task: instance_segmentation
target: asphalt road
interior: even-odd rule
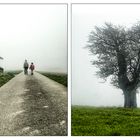
[[[0,135],[3,136],[63,136],[67,135],[67,88],[62,85],[36,72],[33,76],[29,75],[25,75],[22,73],[20,73],[3,86],[0,89]]]

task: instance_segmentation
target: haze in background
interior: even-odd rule
[[[123,106],[123,101],[124,101],[122,92],[121,90],[114,87],[109,83],[109,79],[106,83],[102,83],[103,81],[102,79],[98,79],[95,75],[95,72],[98,70],[90,62],[94,56],[89,54],[91,53],[88,50],[83,48],[87,45],[88,37],[88,36],[93,29],[94,31],[94,27],[97,26],[101,27],[106,22],[110,22],[115,25],[121,25],[126,27],[130,27],[134,24],[140,21],[140,4],[85,4],[73,4],[72,7],[72,104],[75,105],[80,105],[103,106]],[[138,93],[137,97],[138,103],[138,107],[140,107],[140,96]]]
[[[40,5],[34,4],[30,5],[30,4],[11,4],[6,5],[0,4],[0,56],[4,58],[3,62],[3,66],[5,70],[15,70],[22,69],[24,60],[27,59],[29,63],[34,62],[35,66],[36,66],[36,70],[44,71],[57,72],[67,72],[67,5],[61,4],[63,5],[38,4]]]

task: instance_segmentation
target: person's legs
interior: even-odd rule
[[[24,68],[24,73],[25,75],[28,74],[28,68]]]
[[[26,70],[26,74],[28,75],[28,67]]]
[[[33,70],[31,70],[31,75],[33,75]]]
[[[24,68],[24,73],[26,76],[26,68]]]

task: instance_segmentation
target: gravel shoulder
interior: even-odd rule
[[[0,88],[0,135],[13,136],[63,136],[67,135],[67,88],[60,84],[40,74],[35,72],[34,76],[29,75],[27,76],[22,73],[18,74],[17,76],[12,79],[6,84]]]

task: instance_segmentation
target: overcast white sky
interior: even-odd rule
[[[113,87],[109,82],[109,81],[105,83],[101,83],[103,79],[99,79],[95,76],[95,72],[97,69],[89,62],[91,61],[93,56],[88,54],[90,54],[88,50],[83,48],[87,45],[88,37],[89,33],[93,30],[94,30],[94,26],[100,26],[104,25],[105,22],[110,22],[116,25],[122,25],[126,27],[129,27],[140,20],[140,5],[128,4],[74,4],[72,6],[72,104],[75,105],[83,105],[104,106],[123,106],[123,96],[122,91]],[[140,96],[138,93],[138,106],[140,106]]]
[[[22,69],[24,60],[27,59],[29,63],[34,62],[37,70],[51,71],[60,72],[67,72],[67,5],[49,5],[51,4],[45,5],[34,5],[36,4],[29,5],[23,4],[25,5],[12,5],[0,5],[0,54],[4,59],[2,66],[6,69],[4,70],[9,70]]]

